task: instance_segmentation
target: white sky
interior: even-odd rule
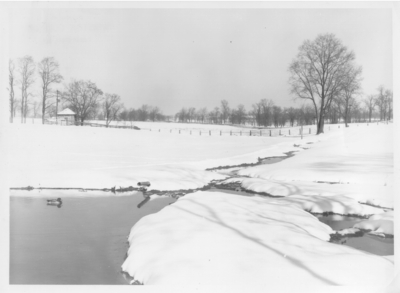
[[[334,33],[347,47],[355,52],[357,64],[363,67],[363,90],[365,95],[374,94],[379,84],[392,89],[392,21],[390,9],[82,9],[62,8],[33,9],[14,9],[9,15],[8,42],[9,57],[15,59],[29,54],[37,61],[52,55],[60,64],[60,71],[66,82],[76,79],[91,79],[105,92],[119,94],[127,108],[131,107],[138,108],[143,104],[156,105],[166,114],[174,114],[182,107],[208,107],[209,110],[219,105],[222,99],[228,100],[232,108],[241,103],[248,109],[262,98],[272,99],[279,106],[299,106],[300,102],[295,103],[289,93],[288,68],[303,41],[307,39],[315,39],[320,33]]]

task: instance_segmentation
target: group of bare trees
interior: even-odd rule
[[[30,110],[32,110],[34,116],[38,115],[38,109],[42,106],[42,117],[44,118],[46,113],[53,104],[52,99],[54,96],[54,90],[50,87],[54,84],[60,83],[63,79],[59,72],[59,64],[51,57],[47,57],[37,64],[36,64],[31,56],[25,56],[18,59],[16,64],[11,58],[9,61],[9,88],[10,122],[13,122],[18,107],[20,109],[21,117],[21,122],[25,123]],[[32,87],[35,81],[36,68],[38,68],[38,73],[41,80],[41,89],[42,93],[40,103],[34,100],[35,95],[32,91]],[[16,85],[21,89],[21,94],[20,99],[16,99],[15,90]]]
[[[324,129],[324,124],[328,117],[332,120],[337,120],[341,118],[347,126],[351,119],[351,116],[362,112],[365,114],[357,98],[361,96],[361,77],[362,69],[354,63],[355,57],[354,52],[350,51],[332,34],[319,35],[314,41],[307,40],[300,46],[298,55],[289,67],[290,77],[289,82],[291,89],[291,93],[298,98],[311,101],[314,109],[317,125],[317,134],[323,133]],[[371,119],[374,108],[378,106],[381,120],[391,119],[392,115],[392,92],[381,87],[378,88],[379,94],[376,96],[369,96],[364,101],[364,105],[368,110],[369,121]]]
[[[205,108],[201,108],[197,110],[193,107],[189,108],[182,108],[175,116],[175,121],[182,122],[190,122],[220,124],[249,124],[266,127],[280,127],[285,126],[288,122],[290,125],[309,124],[313,124],[315,119],[315,114],[310,106],[303,106],[298,109],[292,107],[288,108],[283,108],[276,106],[272,100],[263,99],[259,102],[252,105],[252,110],[248,111],[247,112],[243,104],[239,104],[236,108],[230,108],[228,101],[224,100],[221,101],[221,107],[216,107],[209,111]]]
[[[118,117],[119,120],[128,121],[149,121],[147,120],[154,121],[169,121],[170,117],[163,114],[162,113],[160,109],[156,106],[142,105],[140,108],[136,109],[132,108],[128,109],[123,109],[120,113]]]
[[[42,122],[44,124],[47,116],[56,116],[58,109],[58,102],[74,111],[81,124],[88,118],[96,118],[99,114],[105,118],[107,127],[113,120],[118,119],[118,115],[123,108],[120,97],[116,94],[104,94],[93,82],[81,80],[78,81],[74,80],[65,85],[63,89],[55,89],[55,85],[61,83],[63,78],[59,71],[59,63],[52,57],[43,58],[37,65],[31,56],[26,56],[19,59],[16,65],[13,60],[9,60],[9,88],[10,122],[13,122],[18,107],[21,112],[21,122],[25,124],[29,112],[36,118],[41,112]],[[38,73],[40,84],[40,102],[34,99],[35,95],[32,88],[36,77],[36,68]],[[16,85],[20,87],[21,91],[20,99],[16,99],[15,89]]]

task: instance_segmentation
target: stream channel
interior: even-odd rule
[[[59,206],[47,205],[46,198],[55,198],[51,190],[44,190],[40,191],[32,190],[21,196],[10,196],[10,284],[46,284],[107,285],[129,284],[129,280],[121,270],[121,266],[125,258],[128,248],[127,237],[132,226],[144,216],[157,212],[166,206],[176,201],[176,198],[153,195],[150,201],[146,201],[141,192],[134,192],[127,195],[116,196],[109,192],[109,196],[100,191],[98,196],[87,196],[77,191],[68,191],[68,196],[63,197],[63,203]],[[382,238],[365,234],[363,237],[347,237],[337,241],[338,245],[343,244],[372,253],[380,255],[393,255],[393,238]],[[319,220],[330,226],[335,230],[351,227],[361,219],[331,215],[329,216],[318,216]],[[260,196],[231,190],[211,189],[215,191],[237,193],[249,196]],[[269,160],[264,160],[260,163],[276,163],[285,158],[274,158]]]

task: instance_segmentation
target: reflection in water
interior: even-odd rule
[[[132,226],[144,216],[157,212],[176,200],[172,198],[152,196],[145,205],[138,209],[137,205],[143,200],[142,193],[134,193],[128,196],[73,197],[64,197],[62,205],[47,205],[43,198],[23,197],[10,197],[10,284],[128,284],[121,271],[121,266],[123,262],[128,248],[127,237]]]

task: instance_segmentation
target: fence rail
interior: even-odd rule
[[[111,125],[89,122],[84,122],[82,123],[78,121],[70,122],[63,120],[57,122],[46,120],[44,124],[67,126],[84,126],[108,128],[127,129],[144,130],[152,132],[167,133],[184,134],[188,135],[209,136],[251,136],[266,137],[289,136],[304,136],[316,134],[317,130],[316,125],[306,126],[301,127],[297,126],[290,128],[276,128],[243,130],[215,130],[193,129],[163,129],[139,128],[133,125]],[[325,131],[329,131],[338,128],[345,127],[344,124],[326,124],[324,128]],[[383,122],[352,123],[351,126],[358,126],[359,124],[376,125],[382,124],[386,124],[389,122]]]

